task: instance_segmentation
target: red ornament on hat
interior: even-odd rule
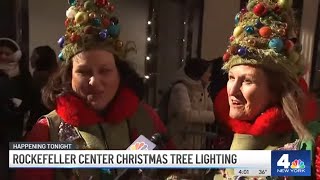
[[[260,17],[265,15],[267,13],[267,9],[263,3],[261,3],[257,4],[255,7],[254,5],[253,11],[255,15],[260,16]]]
[[[226,62],[229,60],[231,55],[230,54],[226,52],[223,56],[223,60]]]
[[[115,6],[113,5],[109,5],[107,9],[110,13],[114,12],[115,8]]]
[[[86,34],[90,34],[93,33],[93,27],[92,26],[89,26],[85,27],[84,31]]]
[[[259,31],[260,36],[261,36],[265,38],[269,38],[270,37],[272,33],[272,29],[269,27],[267,26],[265,26],[259,29]]]
[[[66,19],[64,23],[65,25],[66,28],[68,26],[70,21],[68,20],[70,19]]]
[[[245,8],[242,8],[241,11],[242,15],[243,14],[247,12],[249,11]]]
[[[96,0],[95,3],[98,7],[103,7],[107,5],[108,1],[106,0]]]
[[[294,47],[294,45],[293,41],[289,40],[286,40],[285,43],[285,48],[286,48],[288,52],[292,51]]]
[[[232,47],[231,45],[227,51],[230,55],[231,54],[235,55],[237,53],[238,49],[238,47],[234,45]]]
[[[71,42],[74,43],[78,41],[81,37],[75,33],[72,33],[71,37],[70,38]]]
[[[281,9],[277,4],[273,9],[274,12],[279,15],[281,13]]]
[[[233,36],[232,35],[229,39],[230,42],[234,41],[235,37]]]
[[[109,28],[110,23],[110,19],[108,18],[104,18],[102,21],[103,27],[107,28],[108,26]]]

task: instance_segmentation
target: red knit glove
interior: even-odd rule
[[[315,156],[315,166],[316,180],[320,180],[320,136],[317,136],[315,144],[316,145]]]

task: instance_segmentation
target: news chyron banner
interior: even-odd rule
[[[156,168],[167,169],[233,169],[236,176],[311,176],[311,155],[310,151],[282,151],[260,150],[150,150],[155,147],[149,147],[150,144],[141,141],[136,141],[126,150],[76,150],[75,145],[68,143],[45,143],[23,142],[10,143],[9,158],[9,168],[80,168],[125,169],[129,168],[138,169],[152,169]]]

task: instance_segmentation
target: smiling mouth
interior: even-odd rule
[[[244,104],[240,101],[236,100],[231,100],[232,107],[233,106],[238,107],[236,106],[241,106]]]

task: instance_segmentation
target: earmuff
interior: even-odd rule
[[[18,50],[11,55],[13,59],[18,60],[22,57],[22,53],[18,44],[13,40],[9,38],[0,38],[0,41],[8,41],[15,45],[17,49]]]
[[[21,50],[17,50],[16,52],[12,54],[12,58],[16,60],[17,60],[21,59],[22,55],[22,54]]]

